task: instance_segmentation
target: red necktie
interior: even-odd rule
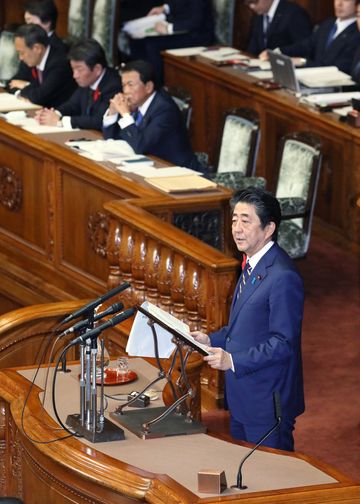
[[[96,102],[99,98],[101,93],[100,92],[98,88],[95,88],[97,89],[93,90],[92,96],[93,102]]]
[[[36,79],[34,80],[39,81],[37,68],[36,67],[32,67],[31,70],[32,75],[33,79]]]

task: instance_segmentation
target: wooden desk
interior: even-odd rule
[[[146,441],[133,437],[126,431],[126,440],[96,445],[73,438],[47,443],[55,438],[64,436],[66,432],[56,429],[57,424],[41,406],[39,396],[40,389],[36,386],[32,388],[29,396],[23,424],[21,419],[24,401],[31,383],[23,375],[30,377],[25,370],[0,370],[0,419],[2,427],[0,432],[2,477],[0,481],[0,495],[17,495],[28,504],[46,503],[65,504],[73,502],[116,503],[146,502],[154,504],[162,503],[203,504],[215,503],[250,504],[254,502],[270,504],[293,503],[309,504],[318,502],[355,504],[360,502],[360,487],[334,469],[298,454],[291,455],[274,450],[260,450],[244,469],[249,489],[243,493],[229,489],[222,496],[197,493],[196,476],[205,460],[208,466],[224,468],[231,485],[235,478],[239,459],[249,451],[239,443],[235,445],[203,435],[181,436]],[[73,398],[68,385],[65,402],[74,407]],[[63,375],[57,381],[75,380],[69,375]],[[58,397],[57,401],[60,413],[64,406]],[[271,491],[263,488],[267,480]],[[23,425],[30,438],[24,434]],[[213,457],[215,450],[219,458]]]
[[[279,140],[284,134],[295,131],[306,130],[317,134],[322,140],[324,157],[315,212],[318,224],[336,234],[339,241],[349,240],[354,245],[360,245],[360,213],[356,205],[356,201],[360,194],[360,134],[359,130],[342,123],[332,114],[322,114],[300,103],[298,99],[285,91],[266,91],[255,85],[255,79],[231,67],[218,68],[200,57],[180,58],[164,53],[166,84],[184,87],[192,96],[193,112],[191,134],[195,151],[205,151],[209,153],[211,161],[215,161],[216,146],[218,145],[222,115],[226,110],[235,107],[253,107],[259,113],[260,119],[261,137],[257,173],[267,179],[267,186],[270,190],[274,188],[276,174],[274,170]]]
[[[109,165],[96,163],[79,155],[62,143],[70,137],[79,137],[79,132],[45,136],[34,135],[1,120],[0,145],[0,266],[1,292],[22,305],[33,304],[55,300],[90,297],[105,291],[109,276],[108,255],[109,216],[104,210],[104,203],[115,200],[123,200],[143,208],[145,229],[147,215],[151,214],[157,218],[157,233],[160,234],[163,221],[171,222],[177,213],[202,210],[218,210],[221,216],[220,221],[221,229],[230,230],[228,210],[229,191],[219,189],[210,193],[190,193],[174,196],[157,191],[143,180],[132,180]],[[179,241],[188,242],[190,256],[199,247],[216,261],[217,252],[178,230],[174,233]]]

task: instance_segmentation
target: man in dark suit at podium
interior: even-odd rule
[[[311,24],[309,16],[305,10],[296,3],[286,0],[245,0],[245,2],[255,14],[251,20],[250,40],[247,49],[251,54],[258,55],[267,49],[274,49],[280,46],[288,45],[307,37],[311,34]]]
[[[247,260],[234,293],[228,324],[209,336],[199,331],[192,333],[196,340],[207,345],[211,354],[204,358],[212,368],[225,371],[226,397],[231,416],[231,433],[234,438],[256,443],[275,425],[274,394],[279,393],[282,410],[282,420],[279,428],[263,443],[270,447],[292,451],[294,447],[293,433],[296,417],[304,411],[303,384],[301,354],[301,329],[303,314],[304,293],[302,280],[290,257],[276,244],[276,237],[281,218],[280,204],[271,194],[257,188],[248,188],[235,194],[231,200],[232,216],[232,235],[238,250],[246,254]]]
[[[198,170],[202,170],[191,148],[181,113],[172,98],[162,90],[156,90],[154,69],[150,63],[142,60],[127,63],[121,71],[122,88],[124,92],[116,94],[110,102],[110,106],[104,117],[103,126],[104,139],[111,138],[125,140],[134,150],[138,154],[147,154],[156,156],[174,164]]]
[[[41,26],[33,24],[28,24],[20,27],[15,34],[15,46],[19,55],[19,59],[27,65],[28,69],[28,74],[26,79],[12,79],[9,84],[10,90],[16,93],[34,103],[48,107],[56,107],[69,98],[76,86],[72,76],[71,68],[64,51],[60,48],[50,45],[48,36],[46,32]]]
[[[334,0],[334,4],[335,18],[330,18],[321,23],[311,36],[303,40],[291,45],[280,46],[281,52],[292,57],[297,57],[306,58],[306,66],[335,66],[345,73],[350,74],[352,67],[355,53],[360,44],[360,36],[356,21],[356,0]]]
[[[61,104],[57,109],[43,109],[37,113],[36,117],[40,124],[61,126],[69,128],[76,128],[102,130],[103,117],[109,105],[110,99],[121,90],[120,77],[118,71],[108,67],[104,50],[100,44],[93,38],[75,43],[71,48],[68,55],[72,69],[74,78],[77,83],[78,87],[69,100]]]

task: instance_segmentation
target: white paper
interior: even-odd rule
[[[151,357],[155,357],[154,343],[152,331],[149,325],[147,316],[138,311],[131,329],[126,348],[126,352],[131,356]],[[187,340],[191,342],[208,354],[205,349],[205,345],[196,342],[189,332],[189,326],[167,312],[147,301],[145,301],[141,306],[159,320],[163,322],[168,326],[175,330]],[[171,342],[173,335],[156,323],[154,325],[158,338],[159,358],[169,358],[175,348],[175,344]]]
[[[271,70],[257,70],[259,71],[248,72],[247,74],[259,79],[263,80],[267,79],[271,79],[273,78],[273,74]]]
[[[201,56],[209,59],[213,61],[222,61],[227,59],[231,57],[235,57],[234,58],[247,60],[249,58],[248,57],[241,55],[239,50],[236,49],[231,47],[221,47],[216,49],[203,51],[201,54]]]
[[[356,84],[351,78],[351,76],[341,71],[336,66],[330,66],[326,67],[317,67],[299,68],[295,70],[296,78],[304,85],[311,88],[315,88],[339,86],[347,86]]]
[[[76,131],[76,129],[53,126],[41,125],[33,118],[26,117],[21,119],[20,118],[16,119],[16,118],[12,120],[11,117],[7,121],[20,126],[25,130],[35,134],[56,133],[70,131]]]
[[[143,38],[153,34],[157,34],[155,31],[155,23],[163,21],[166,19],[165,14],[161,14],[157,15],[147,16],[135,19],[124,23],[123,30],[126,33],[132,38],[137,39]]]
[[[125,140],[114,140],[112,139],[104,140],[87,141],[76,141],[78,142],[70,141],[66,142],[67,145],[86,157],[98,161],[107,161],[119,156],[124,157],[128,157],[134,155],[135,153],[131,146]]]
[[[313,94],[308,96],[304,96],[301,100],[302,102],[307,103],[313,105],[319,105],[326,106],[335,103],[341,103],[350,102],[352,98],[360,99],[360,92],[354,92],[334,93],[329,93]]]
[[[187,48],[169,49],[165,51],[171,55],[183,57],[188,56],[194,56],[202,53],[206,48],[205,46],[201,46],[197,47],[189,47]]]
[[[10,93],[0,93],[0,112],[6,112],[19,110],[21,111],[41,108],[40,106],[27,101],[23,99],[18,98],[14,95]]]

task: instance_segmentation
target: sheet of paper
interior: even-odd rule
[[[21,120],[17,120],[13,121],[10,119],[7,121],[18,125],[25,129],[25,130],[35,134],[56,133],[70,131],[74,131],[76,129],[53,126],[40,125],[34,118],[30,118],[26,117]]]
[[[18,111],[31,110],[42,108],[40,106],[16,97],[16,96],[10,93],[0,93],[0,112]]]
[[[267,79],[271,79],[273,78],[273,74],[271,70],[260,70],[256,71],[252,71],[248,72],[248,75],[250,75],[258,79],[264,80]]]
[[[206,48],[205,46],[200,46],[198,47],[181,48],[175,49],[170,49],[166,50],[166,52],[172,55],[182,57],[190,56],[194,56],[202,53]]]
[[[152,331],[148,323],[148,317],[144,314],[138,311],[131,329],[126,348],[127,355],[146,357],[155,357],[154,343]],[[187,341],[207,354],[210,354],[205,349],[206,345],[196,342],[189,332],[189,326],[169,313],[149,302],[145,301],[141,306],[160,321],[176,331]],[[176,346],[172,341],[172,334],[157,323],[155,323],[155,327],[158,338],[159,352],[160,358],[169,358]]]

